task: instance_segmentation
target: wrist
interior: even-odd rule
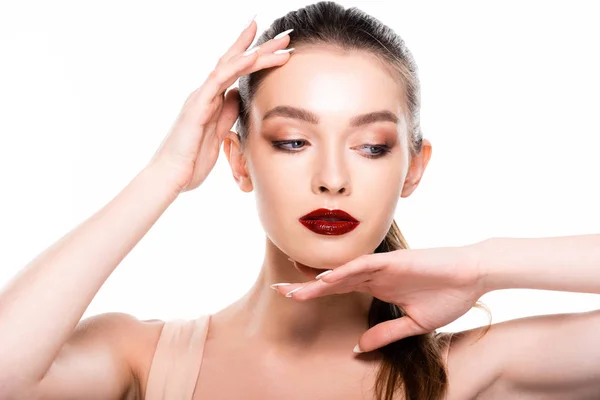
[[[140,175],[145,177],[159,190],[174,201],[182,191],[182,190],[176,182],[168,168],[166,168],[158,162],[153,161],[146,166],[141,172]]]
[[[502,238],[489,238],[473,245],[476,249],[478,266],[477,268],[482,288],[486,293],[498,290],[509,289],[518,287],[515,283],[515,275],[520,269],[515,267],[517,262],[510,257],[519,252],[511,241],[516,239]],[[509,249],[512,243],[513,248],[507,252],[507,246]]]
[[[466,251],[466,262],[474,272],[477,289],[481,295],[485,294],[494,290],[490,283],[490,278],[489,263],[486,261],[485,256],[489,250],[490,242],[491,238],[486,240],[469,245],[465,247]]]

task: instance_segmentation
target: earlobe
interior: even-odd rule
[[[252,182],[249,176],[241,176],[238,181],[239,186],[241,190],[248,193],[252,191],[253,187]]]
[[[223,142],[223,149],[231,168],[233,177],[242,191],[247,192],[251,192],[253,187],[249,174],[246,167],[245,157],[241,149],[239,138],[235,132],[230,131],[224,139]]]

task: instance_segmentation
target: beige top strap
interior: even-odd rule
[[[163,329],[159,338],[149,373],[145,400],[191,400],[194,390],[202,361],[205,341],[208,333],[208,327],[210,319],[210,315],[205,315],[193,320],[176,319],[165,322]]]

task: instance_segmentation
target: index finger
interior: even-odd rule
[[[224,54],[218,62],[225,62],[229,61],[232,57],[245,51],[249,48],[255,38],[257,29],[257,25],[254,19],[253,19],[250,24],[243,30],[237,39],[233,44]]]
[[[374,253],[362,255],[332,270],[333,271],[324,275],[319,279],[327,283],[335,283],[342,279],[345,279],[356,274],[368,272],[375,272],[384,268],[390,262],[390,252],[384,253]]]

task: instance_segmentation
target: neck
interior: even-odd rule
[[[285,282],[291,283],[310,282],[312,279],[298,270],[288,256],[280,250],[267,238],[265,259],[258,277],[251,289],[232,306],[230,315],[236,322],[238,334],[250,342],[262,342],[280,350],[293,352],[300,351],[305,354],[314,350],[320,352],[325,350],[334,351],[351,352],[360,335],[368,329],[368,312],[373,298],[370,294],[359,292],[329,295],[301,302],[281,295],[268,286],[274,283]]]

